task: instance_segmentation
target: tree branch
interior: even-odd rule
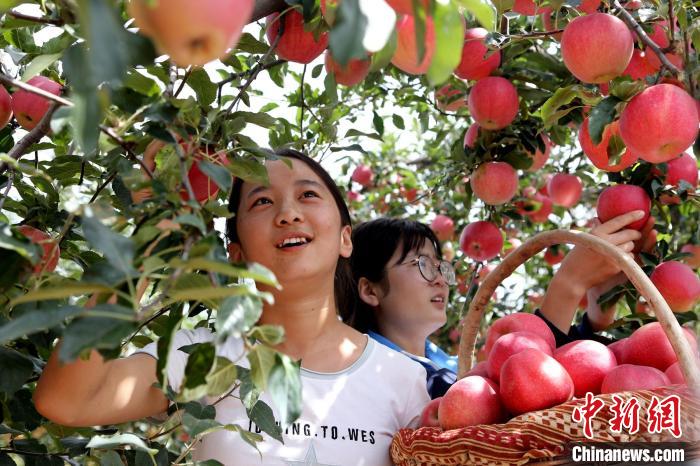
[[[663,52],[653,40],[651,40],[641,26],[627,10],[620,4],[619,0],[613,0],[613,4],[620,13],[621,19],[631,28],[632,28],[645,45],[654,51],[654,52],[665,67],[675,75],[677,76],[682,73],[677,67],[670,62]]]
[[[17,19],[38,23],[44,24],[48,24],[56,26],[62,26],[66,23],[61,19],[56,19],[44,17],[39,17],[28,15],[12,10],[6,13]]]
[[[144,164],[144,162],[133,152],[129,146],[129,143],[125,141],[117,134],[110,128],[103,125],[98,126],[102,132],[111,138],[126,151],[128,156],[133,160],[137,162],[152,180],[154,175],[150,168]]]
[[[60,96],[55,95],[42,89],[12,78],[3,73],[0,73],[0,82],[8,86],[14,87],[36,94],[56,103],[69,107],[75,106],[72,102]]]
[[[12,148],[7,155],[14,160],[18,160],[26,153],[30,146],[40,141],[42,137],[48,133],[50,129],[50,124],[52,116],[56,109],[61,105],[55,102],[51,104],[51,105],[37,125],[17,143]],[[8,168],[8,164],[2,163],[0,166],[0,174],[4,173]]]

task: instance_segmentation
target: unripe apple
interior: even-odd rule
[[[413,4],[413,0],[386,0],[386,3],[395,10],[397,14],[410,15],[414,15]],[[422,5],[424,9],[427,9],[429,0],[422,0]]]
[[[465,93],[461,90],[448,84],[435,91],[435,98],[437,107],[444,111],[457,111],[466,106]]]
[[[494,344],[489,353],[487,363],[487,370],[489,378],[498,383],[500,379],[500,372],[503,365],[510,357],[528,348],[535,348],[551,356],[552,350],[549,344],[545,340],[535,333],[524,331],[519,331],[506,334],[500,337]]]
[[[580,179],[576,175],[561,173],[557,173],[549,181],[547,185],[547,190],[548,194],[552,200],[553,204],[569,208],[577,204],[582,194],[583,186]]]
[[[597,205],[597,215],[601,222],[604,223],[613,218],[635,210],[641,210],[646,213],[643,218],[627,225],[625,228],[639,230],[645,225],[650,214],[651,201],[645,190],[638,186],[634,185],[621,184],[605,188],[598,198]]]
[[[470,258],[477,261],[485,261],[493,258],[497,256],[501,249],[504,241],[501,232],[495,224],[487,221],[476,221],[466,226],[462,232],[460,238],[460,249]]]
[[[609,372],[617,366],[617,360],[613,352],[603,344],[593,340],[578,340],[559,347],[554,352],[553,356],[568,372],[574,383],[574,396],[583,398],[587,392],[599,395],[602,383]]]
[[[321,32],[317,39],[312,31],[304,31],[304,19],[302,14],[296,10],[293,9],[286,12],[281,19],[278,13],[273,13],[266,18],[266,24],[267,28],[266,35],[269,43],[273,45],[279,34],[280,26],[280,22],[284,22],[283,32],[275,50],[276,54],[282,59],[298,63],[307,64],[311,62],[320,55],[327,48],[328,42],[328,32]]]
[[[604,13],[594,13],[589,15],[579,16],[569,23],[564,30],[561,41],[561,47],[562,57],[565,65],[573,75],[583,82],[588,83],[605,83],[622,74],[628,65],[632,57],[634,42],[629,30],[623,21],[612,15]]]
[[[182,67],[203,65],[213,60],[224,57],[229,49],[237,43],[243,28],[250,20],[255,0],[199,0],[195,2],[188,0],[129,0],[128,11],[143,34],[151,38],[161,52],[170,56],[173,62]]]
[[[498,339],[504,335],[515,332],[529,332],[537,335],[546,341],[553,351],[556,346],[556,341],[553,332],[541,318],[533,314],[525,312],[517,312],[500,318],[493,323],[488,329],[485,344],[483,348],[486,355],[489,355],[491,350]],[[543,297],[532,295],[535,307],[542,303],[537,301]]]
[[[477,81],[471,89],[468,98],[468,104],[470,112],[475,121],[483,128],[493,130],[505,128],[514,120],[518,113],[519,104],[517,91],[510,81],[501,77],[492,77],[490,76]]]
[[[686,244],[681,248],[681,252],[692,254],[689,256],[685,257],[681,260],[694,269],[700,268],[700,245],[692,244]]]
[[[406,73],[416,75],[425,74],[429,69],[435,49],[435,35],[434,22],[432,17],[426,17],[425,24],[425,42],[423,59],[419,62],[418,48],[416,42],[416,36],[415,21],[413,15],[402,15],[398,20],[396,24],[397,38],[397,46],[391,61],[395,66]]]
[[[637,156],[633,155],[629,149],[623,147],[622,141],[619,136],[619,121],[614,121],[607,125],[604,129],[600,143],[595,145],[592,140],[589,131],[589,118],[585,118],[579,130],[578,139],[584,153],[595,166],[600,169],[611,172],[619,172],[633,165],[637,160]],[[624,150],[618,162],[611,164],[610,158],[612,154],[617,154]]]
[[[501,56],[500,51],[490,51],[485,44],[485,38],[489,32],[483,28],[472,28],[466,30],[465,37],[465,42],[462,51],[462,56],[461,61],[454,72],[460,79],[474,80],[478,80],[488,76],[500,65]],[[493,52],[487,57],[486,57],[489,52]]]
[[[659,387],[671,385],[669,379],[663,372],[656,368],[642,365],[622,364],[611,370],[605,378],[601,386],[601,394],[614,393],[626,391],[641,390],[651,390]]]
[[[528,348],[510,357],[502,366],[500,376],[500,393],[503,404],[510,413],[517,415],[522,413],[544,409],[566,402],[573,397],[574,389],[574,384],[570,376],[561,364],[552,357],[534,348]]]
[[[509,202],[515,195],[518,189],[518,178],[516,170],[509,164],[505,162],[487,162],[480,165],[471,176],[470,183],[474,194],[485,203],[491,205],[500,205]]]
[[[470,148],[475,148],[478,137],[480,128],[478,123],[473,123],[468,129],[465,134],[464,139],[464,146]]]
[[[435,218],[431,223],[430,227],[434,232],[440,241],[445,241],[449,240],[453,237],[454,233],[454,229],[455,225],[453,220],[449,217],[445,215],[438,214]]]
[[[50,107],[50,101],[46,98],[30,92],[20,89],[12,95],[12,109],[18,123],[26,130],[30,130],[37,126]],[[44,76],[39,75],[30,79],[27,83],[57,96],[61,94],[62,86],[58,83]]]
[[[5,87],[0,85],[0,127],[4,127],[9,123],[11,119],[13,114],[12,109],[12,98],[8,92]]]
[[[457,381],[450,387],[442,398],[438,410],[439,423],[443,430],[448,430],[483,424],[491,424],[499,422],[505,418],[505,412],[501,404],[498,386],[492,381],[480,376],[468,376]]]
[[[620,119],[620,135],[626,146],[641,158],[652,163],[662,163],[674,158],[687,149],[696,139],[700,122],[696,102],[686,91],[672,84],[657,84],[646,89],[634,97],[623,110]]]
[[[60,248],[55,240],[48,234],[29,225],[22,225],[16,228],[21,233],[28,238],[31,242],[39,245],[43,250],[43,254],[38,263],[34,266],[33,270],[34,274],[39,274],[43,272],[51,273],[56,269],[60,255]]]
[[[553,144],[547,135],[542,132],[539,137],[541,138],[545,145],[545,150],[543,153],[538,147],[534,154],[529,154],[534,158],[532,165],[526,171],[534,172],[542,168],[546,163],[549,157]]]
[[[626,364],[632,364],[649,366],[664,371],[679,359],[673,349],[669,340],[659,322],[651,322],[638,329],[629,337],[625,346],[622,362]],[[691,348],[693,355],[697,355],[698,349],[697,337],[687,328],[682,328],[682,333]]]
[[[683,312],[691,310],[700,299],[700,279],[688,265],[677,261],[668,261],[660,264],[655,268],[650,277],[651,280],[674,312]]]
[[[336,83],[348,86],[353,86],[363,81],[369,72],[371,61],[369,58],[365,59],[352,59],[344,66],[342,66],[333,59],[329,50],[325,54],[325,66],[327,73],[335,75],[334,76]]]
[[[622,74],[630,77],[635,80],[642,80],[649,76],[654,74],[657,70],[654,66],[651,65],[648,59],[647,53],[635,48],[631,59],[627,67]],[[650,51],[650,53],[654,53]]]
[[[372,169],[368,166],[361,164],[356,167],[351,176],[352,180],[365,187],[370,187],[372,183],[374,175]]]

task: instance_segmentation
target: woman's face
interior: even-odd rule
[[[444,278],[439,273],[436,279],[430,282],[424,279],[420,272],[416,259],[421,255],[428,256],[436,265],[439,261],[434,247],[427,239],[420,249],[412,251],[399,263],[403,245],[399,245],[386,266],[386,279],[389,284],[389,291],[385,294],[380,292],[379,299],[380,315],[385,324],[401,326],[417,326],[422,329],[431,327],[430,333],[445,324],[446,318],[446,308],[449,289]]]
[[[270,183],[270,187],[246,182],[242,185],[237,224],[237,230],[240,244],[232,246],[239,249],[243,260],[260,263],[273,271],[280,283],[284,285],[296,281],[329,279],[332,284],[338,256],[349,257],[352,250],[350,226],[341,226],[340,214],[330,190],[308,165],[296,159],[288,159],[292,165],[292,169],[284,161],[271,161],[266,163]]]

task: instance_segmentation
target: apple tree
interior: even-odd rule
[[[238,388],[251,420],[274,439],[300,412],[299,364],[271,348],[285,337],[282,329],[256,324],[267,295],[253,283],[276,284],[275,277],[262,266],[229,263],[221,220],[229,216],[226,199],[234,177],[265,182],[264,161],[274,156],[267,148],[293,147],[331,165],[357,222],[381,215],[405,216],[431,223],[443,242],[443,254],[456,264],[460,282],[452,294],[447,324],[434,338],[454,350],[460,319],[480,280],[499,258],[538,231],[557,228],[588,229],[597,209],[625,210],[638,199],[656,220],[657,247],[640,255],[648,274],[669,261],[688,274],[688,287],[658,284],[682,322],[697,322],[700,255],[697,141],[700,88],[700,9],[689,0],[497,0],[6,0],[1,2],[0,138],[0,464],[166,464],[187,462],[196,438],[222,428],[239,433],[254,449],[262,437],[245,426],[219,424],[198,400]],[[247,366],[216,356],[210,343],[189,348],[191,359],[180,393],[168,392],[174,404],[166,419],[75,429],[53,423],[38,413],[31,399],[36,382],[59,337],[61,360],[71,361],[95,349],[111,359],[159,339],[159,382],[163,384],[168,342],[179,328],[212,327],[221,339],[232,336],[245,339]],[[491,320],[514,310],[535,308],[567,247],[557,247],[526,263],[515,280],[504,283],[489,312]],[[651,318],[633,288],[624,282],[602,295],[601,302],[616,302],[621,317],[610,331],[620,336]],[[618,194],[605,206],[597,206],[602,189],[615,185],[631,186],[637,197]],[[258,398],[264,390],[281,409],[276,414]]]

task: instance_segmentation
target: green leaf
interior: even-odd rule
[[[34,58],[26,67],[22,76],[22,81],[25,82],[29,81],[31,78],[38,75],[43,71],[50,66],[59,59],[62,55],[62,53],[55,53],[57,54],[40,55]]]
[[[560,108],[572,102],[580,93],[582,88],[580,84],[576,84],[557,89],[553,95],[542,105],[540,112],[545,126],[550,127],[556,124],[561,117],[566,115],[558,112]]]
[[[82,218],[82,228],[84,236],[90,245],[102,253],[112,266],[125,275],[129,276],[135,273],[133,266],[134,252],[134,245],[131,240],[113,231],[101,223],[100,220],[93,216],[91,211],[86,209],[85,214]]]
[[[239,337],[248,331],[258,320],[262,313],[262,302],[258,299],[247,295],[227,297],[220,306],[218,311],[215,325],[217,336],[221,341],[231,335]]]
[[[260,390],[267,390],[268,386],[268,382],[272,369],[275,365],[277,352],[269,347],[262,345],[256,345],[248,352],[247,357],[250,363],[250,377],[256,388]]]
[[[257,161],[253,160],[236,157],[227,166],[233,175],[251,183],[255,183],[269,186],[269,181],[267,172],[264,165]],[[246,150],[246,148],[242,148],[242,150]]]
[[[443,3],[441,2],[436,2],[434,15],[435,39],[436,43],[435,50],[427,75],[429,82],[433,85],[441,84],[449,78],[454,70],[460,64],[462,53],[462,49],[464,42],[464,25],[462,16],[454,2]]]
[[[241,35],[236,46],[237,49],[246,52],[254,54],[262,54],[266,53],[269,48],[269,45],[257,40],[254,36],[247,32],[246,32]]]
[[[66,319],[78,315],[84,311],[84,308],[76,306],[64,306],[53,309],[39,309],[29,310],[0,328],[0,344],[5,344],[24,336],[47,330],[61,324]]]
[[[196,400],[206,396],[208,390],[206,378],[213,366],[215,358],[215,346],[211,343],[207,342],[193,345],[194,349],[190,352],[184,374],[184,378],[177,399],[179,402]]]
[[[34,369],[34,365],[31,359],[18,351],[0,346],[0,373],[3,377],[0,377],[0,392],[4,392],[9,395],[13,394],[32,376]]]
[[[195,68],[190,74],[187,83],[195,92],[198,98],[198,102],[203,106],[208,106],[212,104],[216,98],[218,89],[217,85],[212,82],[207,72],[202,68]]]
[[[4,13],[9,10],[13,8],[20,3],[22,3],[18,0],[0,0],[0,13]]]
[[[123,445],[128,445],[137,450],[142,451],[150,455],[154,455],[159,451],[156,449],[149,448],[145,442],[139,437],[133,434],[127,433],[122,434],[117,434],[109,436],[103,436],[99,435],[92,437],[87,445],[87,448],[104,449],[115,449]]]
[[[124,465],[119,454],[114,451],[109,451],[105,452],[105,454],[101,456],[100,461],[100,466],[124,466]]]
[[[282,429],[275,421],[273,412],[271,408],[261,400],[258,400],[255,404],[247,413],[250,420],[254,422],[261,430],[280,442],[284,444],[282,437]]]
[[[497,23],[496,10],[492,3],[487,0],[458,0],[458,3],[473,15],[481,25],[483,27],[489,31],[497,31]]]
[[[601,142],[604,129],[607,125],[613,121],[616,113],[616,107],[620,100],[613,96],[609,96],[601,101],[590,113],[589,122],[589,133],[593,143],[597,145]]]
[[[70,323],[63,333],[63,337],[59,352],[60,361],[66,362],[73,361],[84,351],[91,349],[114,349],[120,346],[124,338],[128,337],[136,328],[136,324],[133,320],[134,316],[133,310],[116,305],[104,304],[99,304],[87,311],[104,313],[105,316],[79,318]]]
[[[265,113],[259,113],[242,111],[238,111],[231,114],[229,118],[234,119],[240,117],[244,118],[245,121],[267,129],[272,127],[276,125],[277,119]]]
[[[405,126],[403,118],[399,115],[397,114],[393,114],[392,117],[392,121],[393,123],[397,128],[402,130],[405,129]]]
[[[206,377],[207,391],[207,396],[219,396],[229,391],[236,381],[237,373],[236,365],[228,359],[223,357],[216,357],[214,364]]]
[[[378,115],[378,114],[375,110],[373,113],[373,125],[380,137],[383,135],[384,131],[384,123],[382,117]]]
[[[185,429],[192,437],[200,436],[220,429],[224,426],[214,419],[198,419],[187,412],[182,415],[182,422]]]
[[[114,289],[100,284],[94,284],[82,282],[76,282],[69,280],[65,280],[57,283],[53,286],[30,291],[28,293],[19,296],[12,301],[10,305],[13,306],[24,303],[38,301],[65,299],[78,295],[106,292],[114,292]]]
[[[124,80],[124,86],[148,97],[152,97],[160,94],[161,90],[156,81],[135,70],[129,70]]]
[[[301,378],[300,373],[301,361],[294,362],[287,356],[276,352],[274,364],[269,373],[268,386],[268,392],[273,403],[276,407],[279,414],[281,425],[285,426],[295,421],[301,415],[302,407]]]
[[[398,41],[395,27],[388,41],[381,50],[371,56],[370,72],[375,72],[381,70],[389,65],[396,49]]]
[[[329,41],[330,50],[335,61],[344,66],[353,58],[364,58],[367,54],[362,43],[368,22],[364,14],[359,5],[359,0],[344,0],[340,2],[336,11],[336,20],[333,27],[330,32]]]
[[[223,166],[205,161],[206,160],[202,160],[197,162],[199,169],[208,177],[223,191],[227,192],[230,190],[232,183],[232,179],[231,172]]]
[[[252,338],[269,345],[274,346],[284,341],[284,337],[285,335],[283,327],[275,325],[261,325],[253,328],[249,335]]]
[[[271,271],[259,264],[255,263],[250,264],[247,269],[238,267],[225,263],[206,259],[202,257],[196,257],[183,262],[180,258],[175,258],[169,263],[173,267],[182,267],[186,270],[205,270],[232,277],[241,278],[249,278],[254,280],[259,283],[279,288],[279,284]]]

